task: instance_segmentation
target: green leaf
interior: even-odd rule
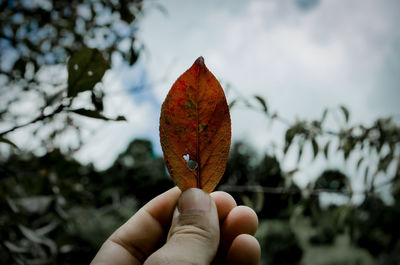
[[[260,103],[263,108],[263,111],[266,113],[268,113],[268,108],[265,100],[261,96],[255,95],[254,98]]]
[[[14,70],[18,71],[21,77],[24,77],[26,70],[27,61],[22,58],[19,58],[19,59],[15,61],[13,68],[13,70]]]
[[[369,169],[368,165],[365,169],[364,174],[364,183],[367,187],[368,183]]]
[[[45,214],[47,210],[48,211],[53,199],[51,196],[29,196],[18,199],[14,199],[14,203],[17,207],[18,205],[18,209],[22,210],[23,213],[36,214]]]
[[[19,148],[16,144],[9,140],[5,138],[1,137],[0,138],[0,142],[8,144],[19,150]]]
[[[354,143],[348,141],[346,142],[345,143],[342,148],[344,157],[344,160],[347,160],[349,157],[354,148]]]
[[[346,223],[350,220],[351,216],[350,216],[352,208],[350,207],[343,206],[337,209],[339,210],[336,213],[336,218],[337,226],[340,227],[345,227]]]
[[[390,153],[388,154],[384,157],[379,160],[378,167],[378,171],[382,171],[386,173],[388,167],[392,161],[393,159],[393,155]]]
[[[118,115],[120,116],[116,116],[118,117],[113,120],[117,121],[126,121],[128,120],[124,117],[126,116]]]
[[[130,53],[129,64],[130,66],[134,65],[137,61],[139,57],[139,50],[138,52],[135,48],[134,50],[134,43],[133,41],[130,49]]]
[[[102,111],[104,110],[103,97],[104,97],[103,93],[95,93],[93,90],[91,94],[91,99],[92,103],[97,111]]]
[[[319,150],[319,147],[317,142],[314,137],[313,139],[312,137],[311,141],[313,150],[314,160],[318,154]]]
[[[26,246],[20,246],[19,244],[15,244],[9,241],[5,240],[4,243],[4,244],[8,249],[10,251],[14,253],[28,253],[29,251],[29,247],[25,245]]]
[[[397,161],[397,165],[394,179],[396,180],[400,178],[400,157],[398,157]]]
[[[360,166],[363,161],[364,158],[362,156],[358,161],[356,165],[356,169],[358,170]]]
[[[320,122],[322,124],[325,120],[328,113],[328,109],[324,109]]]
[[[253,203],[248,196],[244,194],[240,194],[240,197],[244,205],[249,207],[252,208],[253,208]]]
[[[110,118],[106,117],[100,113],[101,112],[95,110],[91,110],[80,108],[81,109],[69,110],[69,111],[80,115],[92,118],[100,119],[110,121],[126,121],[126,118],[123,116],[119,116],[116,118]]]
[[[23,235],[28,239],[33,242],[38,243],[43,243],[43,239],[38,233],[31,229],[22,225],[18,225],[19,228]]]
[[[237,103],[237,100],[232,100],[229,104],[228,106],[230,110],[231,108],[232,110],[233,106]]]
[[[23,235],[25,236],[25,238],[32,242],[45,245],[49,247],[51,254],[55,254],[57,251],[57,246],[54,241],[49,239],[50,238],[45,237],[38,232],[38,230],[33,230],[27,227],[22,225],[18,225],[18,227]]]
[[[85,47],[73,54],[68,62],[68,97],[75,97],[78,93],[89,90],[92,90],[95,85],[101,80],[105,72],[108,68],[107,64],[101,53],[96,49],[87,48]]]
[[[254,210],[258,213],[263,209],[264,205],[264,194],[261,187],[257,186],[256,185],[255,193],[255,197]]]
[[[286,176],[292,177],[290,176],[292,176],[299,171],[299,167],[298,169],[297,167],[293,169],[286,172]]]
[[[349,116],[350,114],[348,110],[345,106],[341,105],[340,108],[342,111],[345,118],[346,124],[349,120]]]
[[[328,155],[330,143],[330,141],[328,141],[325,145],[324,150],[323,150],[325,158],[328,159]]]
[[[286,131],[285,136],[285,142],[284,153],[285,155],[288,150],[292,142],[294,137],[295,137],[295,131],[291,128],[290,128]]]
[[[303,152],[304,146],[304,141],[301,141],[299,144],[298,157],[297,162],[300,162]]]

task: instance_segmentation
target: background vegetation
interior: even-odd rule
[[[82,145],[80,116],[124,123],[125,117],[105,117],[104,92],[101,81],[112,62],[113,54],[118,53],[132,66],[137,60],[141,50],[135,43],[136,21],[143,11],[142,1],[106,1],[0,1],[0,18],[1,22],[0,41],[2,62],[0,72],[0,155],[0,264],[88,264],[105,238],[135,212],[139,207],[158,194],[173,186],[165,170],[163,159],[154,154],[151,142],[145,139],[135,139],[107,170],[100,171],[89,165],[84,165],[71,157]],[[400,264],[400,235],[396,226],[400,221],[400,125],[389,117],[377,119],[369,124],[349,124],[350,111],[345,107],[324,111],[319,120],[305,120],[287,121],[268,106],[266,99],[255,95],[252,99],[238,97],[230,103],[230,107],[243,106],[265,114],[266,120],[284,123],[287,127],[284,148],[274,153],[268,151],[260,158],[250,146],[243,142],[233,143],[225,174],[218,188],[231,193],[239,203],[251,206],[258,214],[261,222],[257,236],[262,244],[262,264]],[[299,187],[291,178],[299,168],[284,171],[281,167],[281,158],[289,152],[297,152],[298,160],[304,159],[304,150],[310,150],[314,158],[320,156],[327,158],[340,154],[363,175],[363,189],[354,189],[354,176],[346,175],[337,169],[326,169],[305,187]],[[19,148],[11,141],[11,134],[24,131],[34,150]],[[326,116],[341,114],[341,121],[334,130],[326,126]],[[345,202],[337,205],[323,198],[327,193],[341,196]],[[65,135],[72,136],[73,140],[61,143]],[[355,203],[354,196],[362,196],[362,203]]]

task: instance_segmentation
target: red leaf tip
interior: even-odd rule
[[[195,64],[200,66],[204,66],[204,59],[201,55],[200,58],[199,56],[195,62]]]

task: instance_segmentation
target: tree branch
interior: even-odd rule
[[[44,114],[40,114],[39,116],[32,120],[28,122],[18,125],[15,126],[9,129],[2,132],[0,132],[0,137],[1,137],[7,134],[16,130],[27,126],[35,123],[39,121],[43,121],[44,120],[52,117],[61,112],[72,104],[72,99],[66,104],[62,104],[57,107],[53,112],[45,115]]]

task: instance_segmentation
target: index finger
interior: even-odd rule
[[[179,188],[175,187],[158,196],[149,202],[144,206],[123,225],[112,234],[102,246],[92,263],[93,264],[116,264],[120,265],[129,264],[142,264],[147,257],[154,251],[164,237],[169,228],[170,221],[181,192]]]

